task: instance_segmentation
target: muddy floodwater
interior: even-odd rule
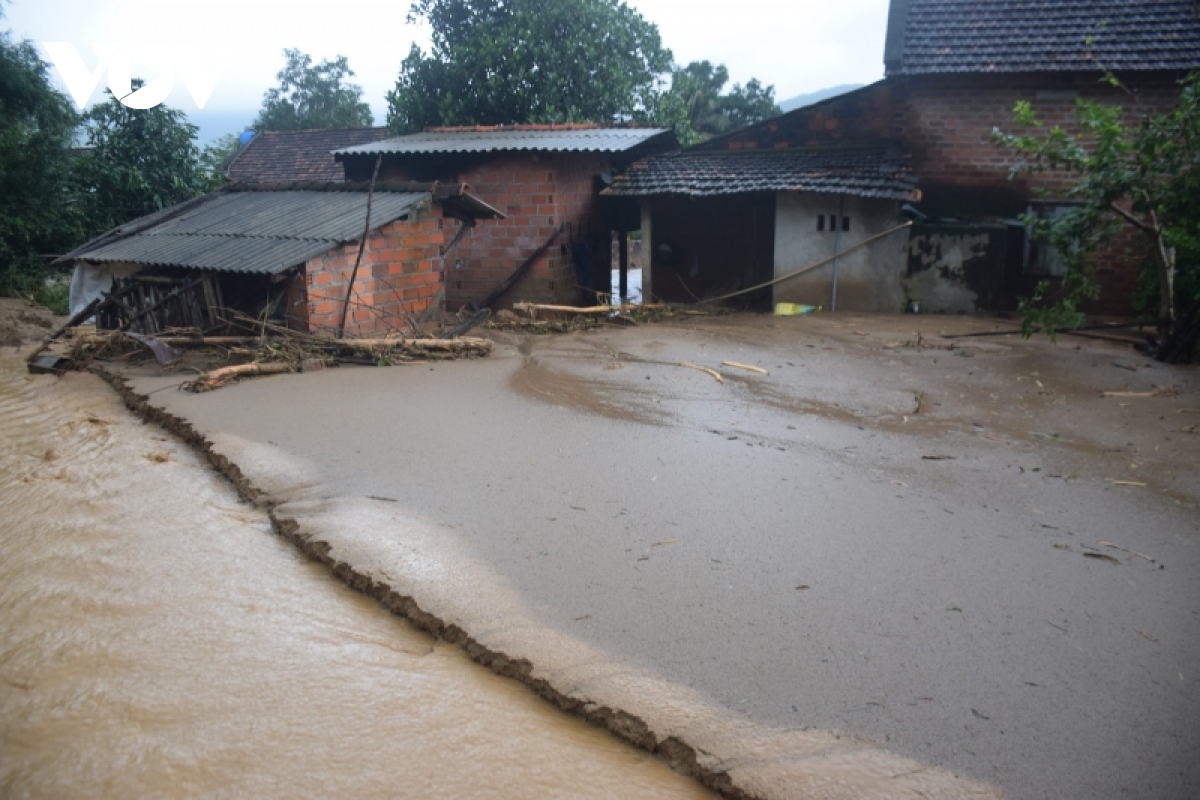
[[[1195,370],[1160,365],[1117,343],[1065,337],[1057,346],[1012,336],[950,339],[1004,324],[969,317],[822,315],[802,318],[732,315],[540,337],[493,333],[499,344],[489,359],[374,369],[345,368],[252,380],[201,395],[176,390],[183,373],[120,365],[132,391],[186,422],[272,502],[272,514],[364,581],[386,586],[493,652],[531,664],[529,675],[587,714],[596,707],[628,712],[630,738],[650,748],[690,749],[698,765],[758,798],[812,798],[1190,798],[1200,783],[1200,427],[1200,384]]]
[[[4,354],[0,366],[0,797],[467,797],[701,797],[705,790],[646,754],[552,708],[523,687],[470,662],[460,649],[431,639],[344,586],[273,533],[265,514],[239,502],[232,490],[166,434],[131,417],[97,378],[75,374],[59,379],[26,376],[20,358]]]

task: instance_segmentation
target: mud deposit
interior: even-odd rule
[[[470,662],[460,649],[422,634],[339,582],[272,532],[266,513],[244,504],[188,450],[160,430],[132,418],[99,380],[91,376],[29,377],[18,357],[0,358],[0,778],[2,797],[702,797],[708,793],[652,757],[550,707],[525,688]]]
[[[173,391],[180,376],[130,372],[133,389],[184,420],[237,468],[302,546],[317,549],[344,579],[395,599],[394,607],[562,707],[639,744],[724,791],[769,797],[872,797],[1177,798],[1200,786],[1200,544],[1195,371],[1161,367],[1111,343],[1069,339],[1057,346],[1012,338],[951,341],[939,336],[987,326],[971,319],[829,316],[810,318],[737,317],[503,342],[490,360],[386,369],[345,369],[251,381],[202,396]],[[682,361],[722,370],[724,382],[676,364]],[[723,360],[761,367],[767,376],[721,366]]]

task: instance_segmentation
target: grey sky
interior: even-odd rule
[[[179,80],[167,101],[201,126],[202,141],[242,128],[253,119],[265,90],[274,85],[284,47],[297,47],[319,60],[345,54],[380,125],[386,120],[385,93],[394,85],[400,62],[413,42],[427,43],[428,31],[406,23],[407,0],[295,0],[285,3],[250,0],[10,0],[6,23],[15,36],[40,42],[63,41],[75,44],[88,67],[97,61],[89,43],[103,41],[134,48],[164,44],[168,58],[178,45],[190,45],[207,63],[222,65],[218,81],[202,112]],[[811,0],[743,0],[734,4],[724,0],[633,0],[628,3],[657,26],[679,64],[702,59],[726,64],[734,83],[754,77],[774,86],[779,100],[843,83],[867,83],[882,77],[882,56],[888,0],[842,0],[834,3]],[[143,77],[150,79],[159,74],[143,65]],[[102,80],[92,98],[100,98],[105,84]]]

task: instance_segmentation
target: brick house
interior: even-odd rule
[[[250,141],[229,160],[224,169],[225,178],[232,183],[277,184],[300,181],[338,182],[344,180],[344,170],[331,153],[337,149],[380,141],[387,138],[387,127],[367,127],[363,128],[319,129],[296,131],[265,131],[256,133]]]
[[[1028,240],[1017,214],[1054,215],[1063,204],[1063,175],[1044,174],[1010,180],[1011,160],[990,141],[993,128],[1015,132],[1011,111],[1018,100],[1029,100],[1043,123],[1075,130],[1075,101],[1082,98],[1124,107],[1127,121],[1167,110],[1177,101],[1179,79],[1200,66],[1200,5],[1193,0],[1077,0],[1073,2],[973,2],[969,0],[892,0],[884,55],[886,80],[896,100],[895,137],[903,141],[924,193],[920,210],[934,219],[952,218],[960,222],[924,225],[914,231],[909,267],[915,272],[949,270],[939,242],[959,243],[960,252],[970,252],[954,284],[977,295],[984,306],[1011,307],[1019,296],[1028,296],[1038,281],[1061,273],[1061,264],[1050,250]],[[1101,298],[1093,312],[1129,313],[1132,294],[1147,256],[1131,228],[1100,261]],[[1101,79],[1110,70],[1126,88],[1114,88]],[[969,248],[960,246],[967,236],[975,240]]]
[[[258,318],[262,314],[295,330],[328,334],[338,329],[351,278],[355,274],[345,330],[349,335],[380,335],[397,330],[406,333],[440,309],[445,257],[452,251],[458,233],[479,220],[501,219],[503,215],[468,192],[467,187],[384,182],[370,194],[371,220],[357,275],[353,272],[367,220],[368,185],[349,183],[304,183],[252,186],[234,185],[120,226],[63,257],[74,263],[70,302],[74,314],[119,280],[169,282],[194,295],[206,318],[221,320],[226,308]]]
[[[638,161],[604,192],[607,196],[640,201],[644,296],[680,302],[738,292],[779,278],[813,263],[828,260],[823,267],[740,297],[738,304],[763,310],[780,301],[829,306],[837,291],[836,308],[902,308],[905,290],[898,277],[903,268],[906,236],[901,204],[919,199],[913,169],[898,143],[887,139],[891,97],[875,85],[740,130],[687,149]],[[872,243],[849,250],[851,244],[870,239]]]
[[[590,124],[441,128],[335,151],[348,180],[369,180],[378,159],[380,179],[468,183],[479,197],[504,212],[505,218],[467,232],[452,259],[446,259],[446,306],[453,311],[465,305],[498,304],[522,300],[561,303],[579,303],[585,288],[608,288],[612,232],[637,227],[623,222],[618,211],[598,199],[599,191],[633,160],[677,147],[673,132],[661,128],[605,127]],[[510,291],[497,294],[517,276]]]
[[[1012,307],[1040,281],[1062,270],[1054,253],[1027,238],[1019,214],[1054,214],[1063,206],[1063,175],[1010,178],[1012,160],[992,143],[992,129],[1013,130],[1012,113],[1017,100],[1029,100],[1043,122],[1073,128],[1076,99],[1085,98],[1125,106],[1129,118],[1162,111],[1178,98],[1178,80],[1200,65],[1200,15],[1194,0],[1080,0],[1053,4],[1029,0],[892,0],[884,59],[887,77],[875,84],[733,132],[684,151],[638,162],[607,191],[642,201],[644,247],[647,229],[666,249],[654,244],[653,292],[658,296],[676,299],[675,274],[682,269],[694,278],[691,294],[784,275],[911,218],[918,222],[904,234],[888,236],[837,261],[838,309],[898,311],[913,300],[929,311],[961,312]],[[1144,258],[1131,231],[1100,263],[1101,301],[1092,311],[1126,313]],[[772,287],[773,300],[829,305],[834,295],[834,263]],[[735,221],[727,230],[742,239],[735,253],[707,270],[678,251],[714,252],[707,221],[722,218]],[[696,226],[679,221],[681,199],[706,197],[713,210],[704,216],[696,203]],[[744,232],[754,219],[774,219],[774,231],[754,222],[772,242],[750,241]],[[1110,69],[1127,88],[1117,90],[1100,79]],[[877,164],[870,177],[862,174],[872,151]],[[836,218],[840,240],[830,235],[829,218]],[[736,262],[757,262],[753,276]]]

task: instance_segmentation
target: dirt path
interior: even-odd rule
[[[1065,339],[1056,347],[1015,338],[947,341],[938,336],[994,324],[954,318],[828,316],[814,319],[732,318],[524,341],[514,338],[490,361],[382,370],[342,370],[250,382],[203,396],[160,390],[151,399],[194,423],[311,537],[328,543],[337,559],[396,589],[489,649],[532,662],[532,676],[582,704],[625,710],[647,726],[651,744],[675,737],[695,747],[701,762],[764,796],[962,796],[998,785],[1011,797],[1184,797],[1197,780],[1200,631],[1200,531],[1198,527],[1195,371],[1163,367],[1110,343]],[[180,379],[147,375],[133,381],[141,393],[168,387]],[[720,370],[724,381],[676,364],[681,361]],[[767,375],[721,365],[725,360],[761,367]]]

